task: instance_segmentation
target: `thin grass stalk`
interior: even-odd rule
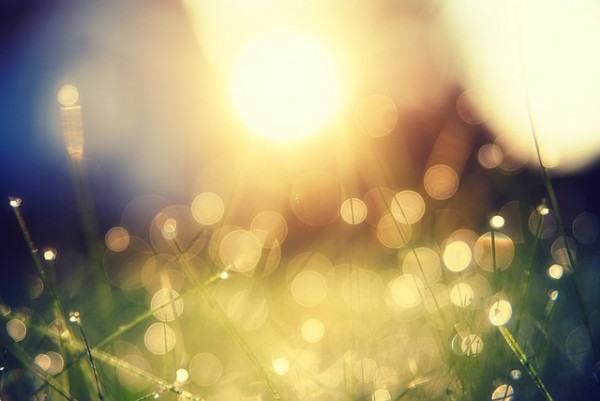
[[[503,337],[505,341],[513,353],[527,371],[530,377],[535,383],[538,388],[542,393],[547,401],[553,401],[552,397],[546,388],[543,382],[530,362],[526,355],[510,332],[506,326],[500,326],[499,330]]]
[[[516,309],[515,318],[516,323],[515,330],[515,335],[518,337],[521,324],[521,319],[528,293],[531,277],[531,272],[535,263],[535,258],[538,252],[541,238],[541,234],[543,223],[544,215],[538,212],[538,218],[536,225],[534,236],[534,241],[529,258],[529,260],[525,268],[525,279],[521,291],[519,303]],[[545,207],[543,200],[541,204],[539,207]]]

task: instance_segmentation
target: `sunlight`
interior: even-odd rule
[[[340,87],[333,63],[326,51],[317,43],[311,39],[292,32],[283,31],[268,33],[249,43],[237,58],[231,73],[231,94],[234,107],[247,127],[253,132],[267,138],[281,140],[291,140],[313,134],[326,124],[340,104]]]

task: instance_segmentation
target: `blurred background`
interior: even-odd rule
[[[476,1],[189,1],[180,2],[36,3],[9,1],[0,6],[0,190],[2,197],[0,301],[3,315],[0,395],[6,400],[37,399],[99,399],[97,387],[106,399],[135,400],[144,398],[260,401],[273,399],[494,400],[599,399],[599,251],[599,177],[600,31],[596,25],[600,7],[591,1],[545,3],[534,0],[480,4]],[[83,351],[83,338],[75,322],[66,322],[69,311],[78,311],[98,366],[99,387]],[[39,273],[14,211],[21,212],[43,267]],[[23,201],[10,206],[9,196]]]

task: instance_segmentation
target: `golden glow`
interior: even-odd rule
[[[108,231],[105,237],[105,241],[106,245],[111,251],[118,252],[124,251],[129,246],[130,240],[130,236],[126,229],[122,227],[114,227]]]
[[[247,127],[255,133],[271,139],[282,140],[292,140],[312,134],[322,127],[328,121],[339,106],[340,100],[340,86],[333,62],[325,50],[312,39],[293,32],[283,31],[276,31],[265,34],[247,45],[240,54],[231,72],[231,94],[234,106]]]
[[[197,222],[204,225],[213,225],[219,222],[223,217],[225,209],[223,201],[217,194],[210,192],[205,192],[196,196],[193,201],[191,207],[192,215]]]
[[[58,92],[57,99],[60,105],[64,107],[69,107],[74,105],[77,103],[79,94],[77,89],[74,85],[66,84],[61,87]]]
[[[425,202],[420,194],[411,190],[405,190],[396,194],[391,202],[390,211],[394,218],[399,222],[406,224],[413,224],[419,221],[424,216],[426,207],[425,206]]]
[[[493,303],[489,310],[488,316],[491,323],[495,326],[501,326],[505,325],[509,321],[512,316],[512,305],[507,301],[502,299]]]
[[[600,149],[600,116],[595,105],[600,104],[600,52],[597,45],[600,28],[597,22],[600,18],[600,8],[596,2],[590,1],[579,2],[576,8],[566,1],[548,3],[541,0],[533,0],[516,4],[497,0],[493,1],[462,0],[447,3],[445,16],[461,57],[464,85],[471,92],[474,102],[487,118],[486,123],[496,134],[509,133],[510,141],[517,149],[518,157],[538,164],[533,145],[529,114],[533,115],[538,140],[542,149],[549,145],[560,150],[560,166],[554,156],[550,159],[543,157],[544,163],[568,171],[582,168],[595,160]]]
[[[450,198],[457,192],[459,185],[459,178],[457,173],[450,166],[439,164],[429,168],[425,174],[424,181],[424,186],[427,193],[431,198],[438,200],[442,200]]]
[[[189,367],[189,374],[192,381],[201,386],[210,386],[216,384],[221,378],[223,371],[223,366],[219,358],[211,353],[202,352],[194,356],[190,362]]]
[[[350,224],[355,225],[359,224],[363,222],[367,216],[367,208],[364,202],[357,198],[351,198],[345,200],[342,204],[340,210],[340,214],[342,218],[346,223]]]

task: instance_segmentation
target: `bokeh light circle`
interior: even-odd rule
[[[263,248],[272,249],[278,247],[284,242],[288,232],[288,226],[286,220],[280,213],[273,211],[265,211],[254,217],[251,223],[250,229],[254,234]]]
[[[155,323],[149,326],[144,335],[144,343],[147,349],[152,353],[158,355],[163,355],[173,349],[176,343],[176,339],[175,330],[165,323]]]
[[[190,362],[188,371],[192,381],[201,386],[210,386],[216,384],[221,378],[223,371],[223,366],[221,361],[213,353],[203,352],[194,356]]]
[[[167,287],[156,292],[152,298],[150,303],[150,307],[153,311],[154,316],[159,320],[164,322],[173,321],[182,314],[184,305],[183,301],[177,292]]]
[[[415,248],[405,256],[402,266],[404,275],[411,275],[416,277],[428,286],[434,284],[441,278],[442,272],[439,255],[434,251],[428,248],[422,247]]]
[[[460,282],[453,286],[450,292],[450,300],[453,304],[461,307],[465,307],[470,306],[472,302],[474,297],[474,292],[470,285],[464,282]]]
[[[377,225],[377,232],[376,230],[377,237],[381,244],[388,248],[396,249],[404,247],[410,240],[413,234],[412,226],[398,222],[390,213],[382,217]]]
[[[417,306],[422,302],[424,289],[424,285],[421,280],[414,276],[410,275],[403,275],[394,279],[389,283],[389,287],[393,301],[399,306],[403,308],[411,308]]]
[[[19,319],[14,318],[10,320],[6,323],[6,330],[9,335],[15,342],[19,342],[23,340],[26,336],[27,332],[27,328],[24,322]]]
[[[512,240],[507,235],[497,232],[494,233],[494,241],[492,244],[492,235],[488,232],[479,237],[475,245],[473,252],[475,261],[480,268],[489,272],[493,272],[495,268],[502,270],[506,269],[511,265],[514,255],[514,245]],[[494,252],[492,252],[492,245],[494,248]]]
[[[410,190],[405,190],[396,194],[391,202],[390,211],[393,217],[398,221],[404,224],[413,224],[419,221],[424,216],[426,208],[425,203],[421,195],[414,191]]]
[[[253,271],[260,259],[262,254],[261,242],[252,231],[242,230],[235,230],[230,232],[223,238],[219,248],[219,256],[221,261],[228,270],[249,274]]]
[[[491,401],[512,401],[514,397],[514,390],[512,386],[508,384],[503,384],[499,386],[498,386],[493,392],[491,396]]]
[[[547,273],[549,277],[555,280],[559,280],[563,275],[564,271],[564,269],[561,265],[557,264],[553,264],[548,268]]]
[[[357,198],[349,198],[344,201],[341,206],[340,210],[340,214],[343,220],[347,223],[352,225],[356,225],[362,223],[366,219],[367,215],[367,208],[364,202]]]
[[[57,99],[59,104],[64,107],[68,107],[73,106],[77,103],[79,95],[78,90],[74,85],[68,84],[64,84],[59,90],[57,95]]]
[[[128,232],[125,228],[121,227],[114,227],[109,230],[105,236],[105,242],[108,249],[115,252],[120,252],[124,250],[129,246],[130,240],[130,236]]]
[[[488,317],[491,323],[495,326],[501,326],[505,325],[509,321],[512,316],[512,307],[510,303],[504,299],[500,299],[493,303],[489,309]]]
[[[452,272],[461,272],[470,266],[472,261],[472,250],[466,242],[460,240],[447,243],[444,249],[442,259],[447,269]]]
[[[217,194],[210,192],[199,193],[193,200],[191,207],[191,211],[194,218],[200,224],[209,226],[218,223],[223,217],[225,211],[225,207],[222,199]]]
[[[503,160],[503,155],[502,150],[499,145],[493,144],[484,144],[479,150],[477,155],[479,163],[481,166],[487,169],[492,169],[500,166]]]
[[[424,178],[424,186],[425,190],[430,197],[437,200],[443,200],[448,199],[454,195],[457,191],[459,186],[459,177],[455,170],[449,166],[440,164],[430,167],[426,172]]]
[[[327,283],[324,277],[317,271],[306,270],[299,273],[292,282],[291,287],[291,292],[294,299],[297,302],[301,305],[307,307],[313,307],[319,305],[326,297],[328,290]]]

